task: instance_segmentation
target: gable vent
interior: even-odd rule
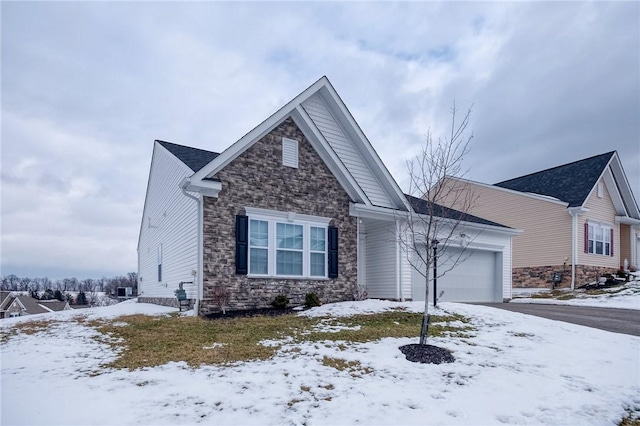
[[[282,141],[283,165],[289,167],[298,168],[298,141],[293,139],[283,138]]]

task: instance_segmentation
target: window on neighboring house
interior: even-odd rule
[[[162,280],[162,244],[160,244],[160,246],[158,248],[158,263],[157,270],[158,282],[161,282]]]
[[[327,232],[329,219],[303,215],[294,215],[288,218],[288,213],[268,211],[264,217],[249,213],[249,228],[248,275],[263,276],[301,277],[327,278]]]
[[[612,246],[613,232],[612,228],[597,224],[589,223],[587,227],[588,231],[587,242],[588,240],[587,251],[588,253],[608,256],[612,256],[613,254]]]

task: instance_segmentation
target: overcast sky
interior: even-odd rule
[[[136,247],[154,138],[220,152],[323,75],[328,77],[398,183],[406,190],[406,160],[418,151],[429,128],[437,135],[445,132],[453,100],[461,110],[473,105],[473,144],[465,163],[471,180],[492,183],[617,149],[637,200],[640,192],[640,2],[466,3],[327,3],[9,2],[1,2],[2,39],[1,264],[3,275],[94,278],[124,274],[137,269]]]

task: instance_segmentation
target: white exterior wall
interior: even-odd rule
[[[139,294],[144,297],[175,297],[174,293],[180,282],[196,282],[196,277],[191,273],[197,269],[197,254],[198,210],[195,200],[184,195],[178,185],[186,177],[192,175],[193,171],[159,144],[155,142],[138,246]],[[197,298],[196,284],[187,284],[182,287],[186,290],[188,298]],[[162,243],[162,281],[158,282],[158,249]]]
[[[333,116],[319,95],[315,95],[307,100],[303,105],[303,107],[337,155],[373,204],[377,206],[394,208],[395,207],[382,186],[376,178],[353,143]]]
[[[397,254],[394,229],[394,222],[384,221],[363,220],[360,230],[366,233],[365,259],[366,271],[366,285],[369,298],[397,299],[397,279],[396,258]]]

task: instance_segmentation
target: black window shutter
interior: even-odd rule
[[[248,217],[244,215],[236,215],[236,254],[235,258],[236,266],[236,274],[246,275],[248,272]]]
[[[328,278],[338,278],[338,227],[328,227],[328,249],[329,247],[328,256]]]

